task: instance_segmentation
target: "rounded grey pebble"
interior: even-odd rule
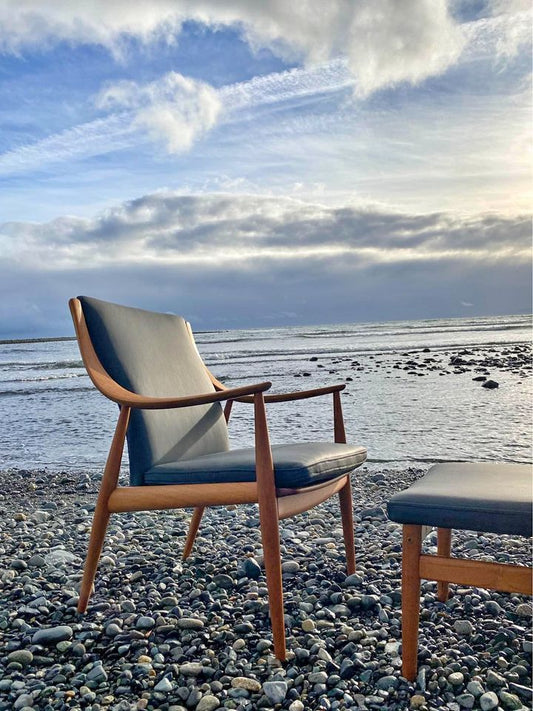
[[[196,711],[213,711],[218,708],[219,708],[220,704],[219,699],[213,695],[207,694],[202,697],[199,702],[196,708]]]
[[[29,707],[33,708],[34,700],[32,694],[21,694],[16,700],[13,707],[17,711],[25,707]]]
[[[197,618],[182,618],[177,620],[177,624],[178,628],[182,629],[201,630],[204,626],[203,621]]]
[[[347,576],[344,582],[345,586],[359,586],[363,584],[363,578],[360,574],[355,573],[354,574]]]
[[[246,558],[242,566],[243,572],[248,578],[256,580],[260,578],[261,572],[261,568],[259,564],[255,558],[249,557],[251,558]]]
[[[390,675],[386,675],[388,676],[384,676],[377,680],[376,684],[376,688],[381,689],[379,690],[387,691],[391,688],[396,690],[399,684],[399,679]]]
[[[179,671],[182,675],[195,677],[201,675],[204,669],[203,665],[199,663],[195,662],[191,662],[183,664],[179,667]]]
[[[467,685],[467,691],[477,698],[483,694],[485,690],[483,686],[480,682],[476,680],[471,680]]]
[[[33,660],[33,654],[30,650],[22,649],[9,653],[8,658],[8,663],[15,662],[21,664],[22,666],[26,666],[30,664]]]
[[[524,618],[531,618],[533,615],[533,606],[529,602],[525,602],[516,606],[515,612],[519,617]]]
[[[494,616],[498,616],[502,613],[502,609],[500,605],[495,600],[489,600],[484,603],[484,607],[487,613]]]
[[[297,573],[300,569],[300,565],[298,561],[292,560],[288,560],[283,562],[281,567],[283,573]]]
[[[506,685],[505,678],[501,675],[490,669],[487,674],[487,685],[492,686],[502,687]]]
[[[472,709],[475,703],[475,696],[469,693],[465,693],[456,697],[456,699],[459,704],[461,708]]]
[[[517,696],[506,691],[502,690],[500,693],[500,700],[504,707],[510,711],[517,711],[523,708],[522,702],[520,700]]]
[[[458,634],[467,636],[472,634],[474,632],[474,628],[472,624],[469,620],[456,620],[453,626],[456,633]]]
[[[225,589],[230,589],[234,587],[235,581],[229,575],[223,574],[218,574],[213,577],[213,582],[219,587]]]
[[[482,711],[490,711],[498,707],[499,703],[498,696],[494,692],[490,691],[483,694],[479,699],[479,703]]]
[[[464,682],[464,675],[460,672],[452,672],[448,677],[448,682],[454,686],[459,686],[463,684]]]
[[[155,625],[155,621],[152,617],[148,616],[140,616],[137,620],[136,624],[136,628],[141,630],[146,629],[152,629]]]

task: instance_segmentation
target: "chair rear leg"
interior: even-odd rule
[[[195,507],[190,521],[189,530],[183,552],[182,559],[186,561],[192,550],[193,546],[199,527],[205,508],[205,507],[197,506],[199,507]]]
[[[437,528],[437,552],[439,556],[444,556],[449,557],[451,552],[451,537],[452,533],[451,529],[443,528]],[[449,594],[449,583],[445,581],[439,581],[437,584],[437,596],[439,601],[446,602]]]
[[[355,551],[353,509],[351,482],[349,475],[345,485],[339,492],[339,499],[344,540],[346,556],[347,575],[352,575],[356,571]]]
[[[273,634],[274,650],[275,656],[283,662],[286,658],[286,644],[284,622],[283,597],[280,547],[279,526],[275,500],[267,512],[266,506],[260,506],[260,521],[264,560],[269,600],[269,608]]]
[[[418,636],[420,603],[420,582],[419,565],[421,550],[422,534],[421,525],[405,524],[403,528],[402,579],[402,675],[409,680],[414,681],[417,670]]]
[[[83,613],[87,610],[88,603],[93,587],[97,568],[101,553],[110,516],[106,503],[99,501],[96,505],[87,553],[80,590],[80,594],[77,608],[79,613]]]

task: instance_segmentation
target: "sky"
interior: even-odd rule
[[[67,298],[83,294],[138,307],[183,314],[196,330],[531,313],[531,6],[522,0],[283,0],[151,0],[150,4],[125,1],[0,0],[0,339],[71,335]]]

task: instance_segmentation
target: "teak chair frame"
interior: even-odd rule
[[[410,681],[414,681],[417,673],[417,666],[421,579],[437,581],[437,596],[440,602],[446,602],[449,594],[449,583],[474,586],[512,593],[532,594],[532,567],[465,559],[451,556],[452,529],[437,527],[437,555],[422,554],[422,542],[426,535],[432,531],[434,527],[415,524],[403,524],[402,573],[402,675]]]
[[[269,381],[237,388],[227,388],[206,369],[215,390],[192,396],[172,398],[147,397],[127,390],[108,375],[93,348],[80,301],[74,297],[69,304],[83,361],[92,382],[104,395],[119,405],[120,411],[98,494],[79,596],[78,611],[83,614],[87,608],[111,513],[194,507],[182,559],[189,557],[205,508],[209,506],[258,503],[275,656],[282,661],[286,658],[280,542],[278,521],[310,509],[338,493],[339,498],[348,574],[355,573],[355,553],[351,482],[349,473],[327,482],[299,489],[281,489],[275,487],[274,470],[266,416],[265,403],[285,402],[332,394],[333,400],[334,442],[345,444],[346,440],[340,394],[346,385],[341,384],[299,392],[270,395],[263,394],[272,386]],[[226,400],[224,415],[228,423],[234,401],[252,403],[254,408],[256,482],[119,486],[118,481],[131,408],[159,409],[188,407]],[[194,341],[191,329],[187,323],[190,337]]]

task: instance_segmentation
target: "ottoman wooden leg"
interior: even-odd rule
[[[451,552],[451,535],[452,533],[451,529],[443,528],[437,528],[437,552],[439,556],[449,557]],[[448,599],[449,589],[449,583],[446,581],[441,581],[437,583],[437,596],[440,602],[444,602]]]
[[[420,584],[419,563],[421,551],[422,529],[421,525],[405,524],[403,529],[402,580],[402,675],[412,682],[415,678],[417,669],[418,634],[420,603]]]

